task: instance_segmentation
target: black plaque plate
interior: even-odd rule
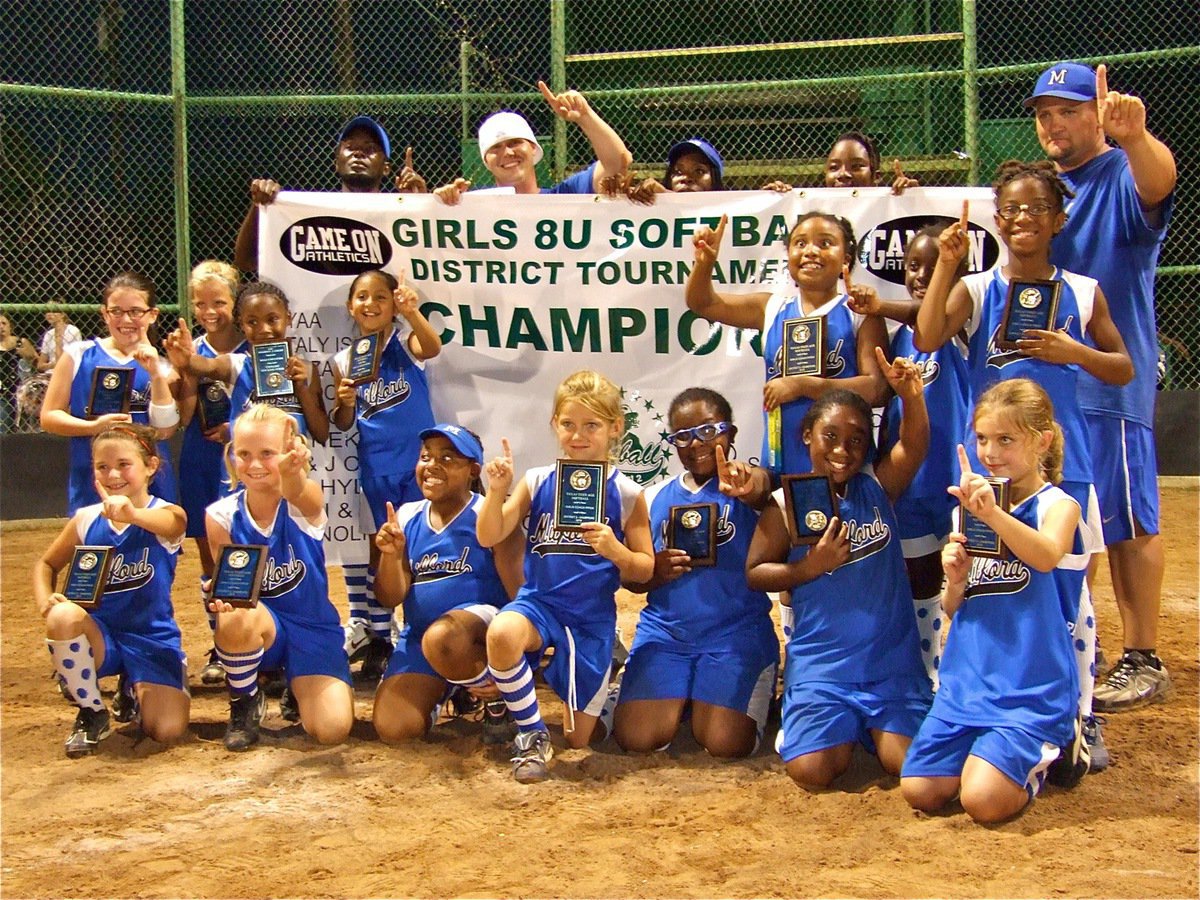
[[[213,576],[212,599],[216,602],[223,602],[238,608],[249,608],[257,606],[263,573],[267,561],[268,547],[264,545],[250,545],[230,544],[222,548]]]
[[[66,575],[65,583],[61,593],[69,600],[84,608],[93,608],[97,606],[105,589],[112,560],[113,548],[106,546],[95,546],[81,545],[76,547]]]
[[[554,503],[554,513],[555,529],[562,531],[580,531],[584,523],[604,521],[604,500],[608,471],[608,463],[559,459],[556,468],[556,489]]]
[[[716,562],[717,545],[716,536],[719,511],[716,503],[702,503],[670,506],[666,538],[668,548],[681,550],[687,553],[692,567],[714,566]]]
[[[255,396],[261,398],[292,395],[294,391],[293,383],[286,375],[288,359],[291,355],[290,343],[285,340],[254,345],[251,349],[251,360],[253,367]]]
[[[785,501],[787,519],[793,546],[816,544],[825,532],[831,520],[838,515],[838,499],[831,481],[827,476],[815,474],[782,475],[782,485]]]
[[[1053,330],[1061,289],[1061,281],[1053,280],[1014,279],[1009,285],[1004,315],[1000,331],[995,342],[996,346],[1004,350],[1019,349],[1018,341],[1030,330]]]
[[[93,419],[109,414],[129,412],[131,403],[134,369],[119,367],[95,367],[90,394],[86,410],[86,418]]]
[[[229,423],[231,416],[231,399],[223,384],[215,381],[201,381],[197,387],[197,413],[202,431],[207,431],[219,425]]]
[[[382,332],[374,332],[359,337],[352,342],[345,377],[350,379],[355,386],[377,380],[382,349]]]
[[[969,555],[991,558],[1002,559],[1009,555],[1007,548],[993,529],[971,514],[960,504],[959,514],[960,530],[966,538],[965,549]],[[996,506],[1007,512],[1010,508],[1010,479],[999,477],[987,477],[987,481],[991,486],[996,499]]]
[[[823,376],[825,371],[825,318],[820,316],[789,319],[784,321],[782,327],[782,364],[781,368],[783,376],[796,376],[800,375]]]

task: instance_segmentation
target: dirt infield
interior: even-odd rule
[[[344,746],[320,749],[270,707],[262,746],[244,755],[229,755],[220,744],[228,709],[225,691],[194,685],[191,736],[168,750],[143,737],[135,726],[119,726],[94,758],[68,761],[61,748],[74,713],[55,691],[27,581],[32,563],[59,526],[4,529],[2,541],[2,721],[2,892],[4,897],[300,897],[430,896],[779,897],[803,896],[1192,897],[1198,896],[1197,709],[1197,491],[1172,487],[1163,491],[1168,566],[1160,644],[1175,686],[1166,703],[1111,718],[1105,734],[1115,761],[1072,792],[1049,788],[1022,817],[996,828],[975,827],[960,810],[933,818],[913,813],[874,761],[860,756],[834,792],[807,796],[789,782],[776,755],[766,750],[736,764],[711,761],[688,736],[650,758],[625,755],[612,746],[568,752],[557,737],[552,780],[536,787],[513,783],[504,756],[484,752],[474,722],[439,724],[428,741],[389,749],[373,737],[368,692],[357,692],[355,731]],[[197,561],[190,548],[180,566],[174,595],[193,671],[211,642],[196,593]],[[1112,659],[1120,651],[1116,612],[1106,574],[1096,590],[1102,642]],[[631,635],[641,598],[621,595],[621,626]],[[561,709],[556,699],[545,706],[557,735]]]

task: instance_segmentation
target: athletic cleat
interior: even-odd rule
[[[216,648],[212,647],[208,653],[208,659],[201,671],[200,677],[202,684],[212,685],[219,684],[224,684],[226,680],[226,674],[223,665],[218,657]]]
[[[80,758],[94,753],[99,743],[111,733],[111,726],[109,712],[103,708],[99,710],[80,708],[74,723],[72,731],[65,743],[65,751],[68,758]]]
[[[1090,768],[1090,750],[1084,735],[1083,719],[1077,713],[1074,723],[1072,741],[1060,748],[1060,756],[1050,766],[1047,771],[1047,779],[1050,783],[1063,788],[1072,788],[1078,785]]]
[[[623,639],[623,633],[618,625],[615,630],[610,673],[609,672],[610,683],[618,680],[619,675],[623,669],[626,662],[629,656],[629,650]]]
[[[138,718],[139,712],[136,698],[128,682],[126,674],[122,671],[118,677],[117,688],[113,700],[112,719],[118,723],[128,723],[134,721]]]
[[[366,655],[371,639],[366,620],[352,618],[343,625],[344,641],[344,649],[348,659],[351,664],[360,660]]]
[[[459,718],[470,715],[478,710],[483,702],[471,694],[465,686],[453,685],[447,695],[443,705],[443,711],[448,718]]]
[[[369,684],[374,685],[380,681],[386,669],[393,651],[393,646],[387,639],[374,638],[369,641],[360,670],[360,678]]]
[[[516,735],[516,726],[503,700],[493,700],[484,704],[481,725],[481,743],[485,745],[502,745],[512,742]]]
[[[247,750],[259,741],[259,727],[264,715],[266,698],[263,691],[259,690],[252,695],[241,695],[230,700],[230,718],[224,738],[224,744],[227,750],[238,752]]]
[[[1083,733],[1089,751],[1090,759],[1088,773],[1092,774],[1102,771],[1110,765],[1110,756],[1103,739],[1102,726],[1107,721],[1102,717],[1092,715],[1083,720]]]
[[[1104,680],[1096,684],[1093,699],[1094,708],[1100,712],[1122,712],[1165,699],[1170,687],[1170,680],[1166,667],[1156,658],[1152,659],[1140,651],[1132,650],[1125,653]]]
[[[553,750],[548,731],[542,730],[519,732],[515,737],[513,745],[512,769],[515,780],[522,784],[537,783],[547,780],[549,776],[548,764],[553,755]]]
[[[293,723],[299,722],[301,718],[299,707],[294,695],[291,690],[289,685],[285,685],[282,693],[279,699],[279,706],[280,716],[286,721]]]
[[[268,698],[281,698],[288,685],[283,671],[278,669],[269,671],[260,671],[258,685],[260,691],[264,692]]]

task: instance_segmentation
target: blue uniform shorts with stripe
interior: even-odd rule
[[[536,667],[540,654],[552,646],[556,651],[543,673],[546,682],[560,698],[574,709],[592,715],[599,715],[608,694],[608,682],[616,624],[615,620],[568,627],[561,623],[552,611],[534,599],[526,597],[507,603],[502,612],[518,612],[531,623],[542,639],[542,650],[529,659],[531,667]]]
[[[1145,534],[1159,534],[1159,499],[1154,430],[1141,424],[1117,418],[1088,414],[1086,418],[1093,461],[1094,482],[1098,497],[1105,545],[1133,539],[1136,535],[1135,522]]]
[[[424,499],[423,495],[415,482],[415,472],[410,469],[407,473],[376,476],[360,475],[360,486],[371,512],[376,531],[387,521],[386,503],[390,501],[396,509],[403,503]]]
[[[1059,755],[1059,748],[1015,726],[974,726],[954,724],[929,715],[922,724],[908,751],[900,777],[960,777],[969,754],[988,762],[1016,784],[1024,787],[1030,800],[1040,791],[1047,769]]]
[[[952,527],[952,511],[954,507],[946,497],[927,497],[907,498],[902,496],[895,505],[895,511],[901,543],[905,558],[917,558],[940,552]]]
[[[345,652],[343,631],[339,624],[317,624],[299,621],[283,615],[263,604],[275,623],[276,633],[275,641],[264,653],[260,666],[261,671],[284,670],[289,682],[296,677],[310,675],[326,675],[352,684],[348,660]]]
[[[621,686],[620,702],[639,700],[688,699],[734,710],[753,719],[762,731],[774,689],[778,658],[763,653],[726,649],[707,652],[686,651],[665,643],[647,642],[634,645],[627,662]]]
[[[187,517],[185,537],[202,538],[206,537],[206,508],[229,493],[228,474],[223,465],[219,464],[214,466],[206,459],[197,464],[187,464],[181,459],[181,474],[179,488],[182,507]]]
[[[124,671],[131,684],[146,683],[164,685],[186,691],[186,659],[178,637],[165,640],[142,634],[114,630],[99,618],[92,618],[104,639],[104,663],[97,672],[97,677],[109,677]]]
[[[775,745],[784,763],[807,754],[858,741],[874,753],[874,743],[870,731],[878,730],[910,737],[916,734],[932,703],[930,684],[925,677],[913,675],[866,683],[848,683],[806,682],[786,686],[783,698],[781,728]]]
[[[383,681],[395,675],[406,674],[419,674],[441,679],[442,677],[429,663],[423,652],[422,641],[426,629],[419,632],[407,625],[400,634],[383,676]],[[495,606],[467,601],[454,607],[453,610],[468,610],[473,612],[486,622],[490,622],[498,610]]]

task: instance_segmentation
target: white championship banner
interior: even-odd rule
[[[460,424],[480,433],[489,459],[509,439],[518,475],[559,455],[549,424],[554,389],[567,374],[586,367],[600,371],[622,387],[627,430],[618,461],[622,471],[644,485],[679,471],[666,437],[668,404],[679,391],[695,385],[723,392],[735,411],[737,457],[757,461],[761,447],[763,370],[756,333],[710,324],[688,312],[683,289],[693,260],[692,234],[726,214],[730,217],[714,280],[717,290],[745,294],[792,285],[786,266],[785,236],[799,215],[816,210],[838,213],[852,222],[858,243],[853,281],[874,286],[884,299],[903,299],[903,247],[909,236],[935,218],[959,218],[963,198],[971,201],[971,272],[992,267],[998,258],[991,191],[985,188],[916,188],[897,198],[886,187],[854,190],[750,191],[659,195],[653,207],[593,196],[465,195],[459,206],[447,207],[431,195],[282,192],[259,218],[259,275],[283,288],[294,312],[289,334],[298,353],[319,363],[328,408],[334,403],[328,359],[355,334],[346,303],[350,283],[358,272],[381,268],[403,277],[420,295],[423,312],[442,336],[443,352],[426,364],[436,419]],[[331,429],[328,453],[317,448],[314,475],[325,488],[330,521],[327,537],[331,562],[365,560],[369,515],[359,501],[355,434]]]

